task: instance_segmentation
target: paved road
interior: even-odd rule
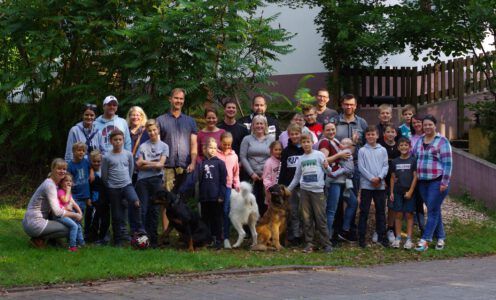
[[[272,272],[261,274],[211,275],[197,278],[171,277],[151,278],[135,281],[115,281],[101,284],[91,287],[87,286],[7,293],[3,295],[6,299],[178,299],[320,299],[420,299],[496,299],[496,256],[481,258],[468,258],[453,260],[422,262],[413,262],[365,268],[338,268],[334,270],[317,270]]]

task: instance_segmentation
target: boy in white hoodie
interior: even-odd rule
[[[360,180],[361,196],[359,222],[358,226],[359,240],[359,247],[366,248],[365,236],[367,231],[367,222],[371,201],[374,200],[376,215],[376,230],[379,240],[384,247],[389,247],[388,241],[385,237],[385,205],[387,196],[385,190],[385,178],[388,172],[388,157],[386,149],[377,143],[378,133],[376,126],[368,126],[365,131],[366,145],[359,150],[358,155],[358,167],[361,175]]]

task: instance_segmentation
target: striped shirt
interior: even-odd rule
[[[451,146],[448,139],[437,133],[432,142],[428,145],[424,145],[425,136],[423,136],[418,140],[414,146],[413,152],[417,157],[417,175],[419,180],[432,180],[441,177],[441,184],[444,186],[448,186],[451,177],[452,167],[452,153]]]

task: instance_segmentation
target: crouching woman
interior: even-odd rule
[[[60,207],[57,195],[57,186],[64,177],[66,173],[67,165],[66,161],[60,158],[55,158],[51,164],[51,171],[48,178],[44,180],[42,184],[37,189],[29,201],[27,209],[22,222],[24,231],[31,237],[31,244],[37,248],[41,248],[45,246],[48,239],[68,237],[68,228],[61,223],[51,219],[50,217],[69,217],[78,221],[81,221],[81,214],[67,211]]]

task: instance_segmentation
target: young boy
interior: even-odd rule
[[[112,228],[113,232],[114,246],[119,247],[129,240],[126,227],[126,207],[130,210],[133,219],[138,228],[142,228],[140,213],[140,202],[132,183],[132,177],[134,166],[134,161],[131,152],[123,149],[124,141],[124,133],[116,128],[109,136],[113,149],[103,157],[101,172],[102,179],[106,187],[112,215]]]
[[[384,125],[384,139],[378,142],[386,149],[388,156],[388,162],[389,170],[387,175],[385,179],[387,198],[388,199],[390,195],[388,194],[391,175],[391,164],[392,160],[400,156],[400,153],[396,142],[397,134],[396,128],[390,123]],[[394,229],[395,223],[395,213],[392,204],[389,200],[387,203],[388,212],[387,219],[388,228],[387,229],[387,237],[389,242],[393,243],[395,239]]]
[[[319,237],[326,253],[332,252],[332,246],[329,237],[326,216],[326,201],[324,193],[324,188],[325,184],[324,175],[332,171],[323,153],[312,149],[312,137],[308,134],[301,134],[301,143],[304,153],[301,157],[293,179],[288,187],[290,191],[294,190],[299,183],[300,187],[300,197],[306,246],[303,251],[305,253],[311,253],[314,249],[314,241],[315,231],[318,232],[317,236]]]
[[[410,249],[414,246],[411,239],[413,228],[413,213],[416,208],[415,198],[413,196],[417,181],[416,168],[416,158],[410,155],[411,145],[410,140],[404,137],[401,137],[398,142],[398,148],[401,154],[400,157],[393,159],[391,166],[390,193],[390,199],[392,203],[392,208],[396,213],[395,225],[396,231],[396,238],[392,244],[392,248],[399,248],[401,240],[401,230],[403,214],[405,214],[407,219],[407,238],[403,248]]]
[[[90,193],[90,179],[93,179],[94,174],[90,167],[90,163],[85,157],[87,149],[87,145],[81,141],[73,144],[72,148],[73,154],[73,159],[68,164],[67,171],[73,176],[72,196],[84,214],[86,211],[86,206],[91,206]],[[85,224],[84,229],[85,235],[87,234],[89,229],[88,225],[90,221],[91,214],[89,213],[85,215]]]
[[[289,138],[287,146],[281,153],[281,165],[278,183],[287,186],[291,183],[295,173],[301,157],[304,153],[304,151],[300,144],[300,140],[302,132],[302,127],[301,127],[295,123],[289,125],[287,131]],[[288,241],[295,246],[301,242],[301,226],[299,210],[300,202],[299,191],[299,187],[295,187],[290,198],[290,217],[287,228],[288,228]]]
[[[92,216],[89,223],[88,241],[95,241],[96,244],[101,245],[105,245],[109,242],[108,233],[110,225],[110,207],[107,198],[105,197],[104,184],[101,178],[101,171],[102,155],[99,150],[93,150],[90,154],[90,161],[91,167],[94,173],[94,178],[90,182],[90,186],[92,209],[93,209]]]
[[[408,104],[403,107],[401,111],[403,123],[399,126],[398,131],[400,137],[404,137],[410,139],[412,135],[411,129],[410,126],[412,116],[416,113],[416,111],[415,107],[409,104]]]
[[[290,121],[290,125],[295,124],[301,127],[301,133],[310,133],[312,136],[313,143],[316,144],[318,143],[318,139],[316,135],[309,129],[305,126],[305,120],[304,115],[305,114],[297,112],[299,113],[295,113]],[[287,147],[288,145],[289,135],[289,131],[287,130],[283,132],[280,134],[279,139],[283,146],[283,149]]]
[[[392,106],[388,104],[381,104],[379,107],[379,118],[380,122],[377,126],[378,134],[378,141],[382,141],[384,138],[385,129],[386,125],[390,124],[392,119]]]
[[[359,150],[358,155],[358,165],[361,176],[360,179],[361,197],[359,222],[358,226],[359,238],[359,247],[366,248],[365,236],[367,231],[367,223],[370,206],[372,199],[374,200],[376,215],[376,229],[379,240],[384,247],[390,246],[385,238],[385,204],[386,198],[384,177],[386,177],[388,170],[388,159],[386,149],[377,143],[378,136],[378,132],[376,127],[372,125],[366,128],[365,133],[366,145]]]
[[[308,106],[303,108],[303,112],[306,123],[305,126],[311,131],[319,138],[323,132],[323,128],[322,124],[318,123],[317,122],[317,113],[316,108],[312,106]]]
[[[140,200],[141,220],[150,239],[150,244],[152,248],[158,247],[158,235],[157,230],[159,215],[159,206],[150,201],[156,192],[163,189],[163,169],[166,159],[169,155],[169,149],[168,145],[160,140],[160,133],[158,125],[154,119],[151,119],[146,122],[145,127],[149,137],[149,140],[139,146],[136,157],[137,157],[136,166],[138,170],[136,186],[136,192]]]
[[[208,137],[203,146],[204,159],[196,167],[193,176],[189,176],[185,183],[180,187],[179,192],[183,194],[193,187],[198,180],[199,186],[199,199],[201,206],[201,216],[203,221],[207,224],[214,239],[213,246],[217,249],[221,249],[222,231],[223,204],[226,193],[226,186],[227,170],[224,162],[217,157],[218,148],[217,143],[213,137]]]

